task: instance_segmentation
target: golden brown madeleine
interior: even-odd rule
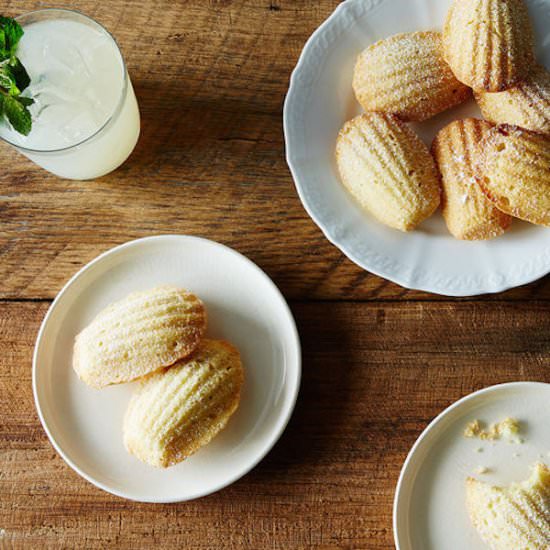
[[[376,113],[366,113],[347,122],[339,133],[336,148],[336,158],[342,182],[362,207],[386,225],[404,231],[411,230],[437,210],[440,200],[439,176],[433,159],[427,147],[413,131],[395,116]]]
[[[130,401],[124,420],[123,433],[124,443],[128,451],[147,464],[158,467],[167,467],[182,461],[207,443],[223,429],[238,406],[244,375],[239,353],[231,344],[222,341],[204,340],[197,351],[190,358],[179,361],[174,365],[143,378],[135,394]]]
[[[183,289],[168,286],[164,286],[141,292],[136,292],[109,306],[98,314],[94,320],[76,337],[73,356],[73,367],[80,378],[90,386],[100,388],[105,386],[129,381],[171,364],[179,359],[188,355],[196,349],[206,329],[206,312],[203,304],[197,297]]]
[[[466,240],[484,240],[500,236],[511,224],[511,217],[497,209],[482,192],[475,178],[475,164],[477,157],[477,148],[485,133],[491,129],[492,125],[485,121],[471,118],[450,123],[437,134],[432,146],[432,151],[441,175],[442,187],[442,212],[450,233],[456,238]]]
[[[479,92],[475,94],[476,100],[485,118],[497,124],[506,123],[516,125],[534,131],[545,133],[550,133],[550,73],[544,67],[536,65],[529,74],[526,80],[511,88],[506,91],[497,93]]]
[[[490,130],[480,145],[480,152],[478,166],[478,181],[484,192],[499,209],[511,215],[535,224],[550,226],[550,136],[507,125],[500,125]]]
[[[526,6],[522,0],[454,0],[448,13],[443,32],[443,40],[444,56],[458,80],[476,90],[484,90],[494,92],[504,91],[525,79],[534,61],[534,42],[533,33]]]
[[[472,523],[485,543],[493,550],[510,550],[514,549],[546,550],[550,549],[550,471],[545,464],[536,463],[528,480],[505,487],[496,486],[471,478],[466,480],[466,505]]]
[[[457,80],[443,58],[441,34],[437,32],[416,32],[396,35],[373,44],[359,55],[354,71],[353,86],[357,99],[366,111],[374,111],[392,113],[407,121],[421,121],[429,118],[468,99],[472,91]]]

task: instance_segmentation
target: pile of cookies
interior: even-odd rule
[[[139,384],[128,406],[123,425],[123,438],[126,449],[147,464],[159,467],[168,467],[183,460],[207,443],[223,429],[238,406],[244,375],[239,352],[228,342],[204,339],[207,321],[206,310],[201,300],[185,290],[164,285],[147,291],[134,293],[104,309],[74,340],[73,367],[80,379],[90,386],[96,388],[138,380]]]
[[[420,32],[399,34],[375,43],[360,54],[355,66],[353,88],[357,99],[366,112],[345,124],[337,138],[336,157],[342,182],[362,207],[388,226],[404,231],[412,230],[435,212],[440,204],[450,233],[458,239],[476,240],[493,238],[505,232],[514,216],[538,225],[550,226],[550,73],[535,62],[533,33],[524,0],[454,0],[442,32]],[[423,121],[470,98],[472,92],[486,120],[468,119],[454,121],[439,132],[429,150],[406,122]]]

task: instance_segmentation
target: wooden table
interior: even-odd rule
[[[550,380],[550,278],[497,296],[471,300],[453,300],[403,289],[359,269],[323,238],[300,204],[284,159],[282,107],[290,73],[309,34],[336,8],[337,0],[305,1],[160,0],[145,2],[79,0],[55,3],[79,9],[103,23],[117,37],[126,58],[142,113],[142,134],[137,148],[125,166],[108,176],[91,182],[64,181],[44,172],[6,146],[1,145],[0,206],[0,496],[0,548],[128,548],[149,547],[201,549],[240,548],[261,549],[332,548],[380,549],[393,547],[391,517],[394,488],[405,455],[428,421],[457,398],[487,385],[514,380]],[[297,408],[286,432],[270,454],[252,472],[225,490],[194,502],[171,505],[136,504],[102,492],[75,474],[53,450],[36,416],[31,389],[31,356],[38,327],[52,299],[71,275],[98,254],[129,239],[165,233],[197,234],[234,247],[262,267],[283,291],[295,315],[303,344],[303,381]],[[11,15],[42,7],[42,1],[4,2],[4,14]]]

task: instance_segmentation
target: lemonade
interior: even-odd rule
[[[132,151],[138,139],[140,128],[139,112],[135,96],[123,59],[116,43],[103,27],[84,15],[66,10],[49,9],[30,13],[17,19],[24,31],[17,50],[17,56],[25,67],[32,81],[23,94],[35,100],[29,108],[32,118],[32,129],[27,136],[17,133],[6,120],[0,124],[0,136],[37,164],[59,176],[74,179],[88,179],[98,177],[112,171],[125,161]]]

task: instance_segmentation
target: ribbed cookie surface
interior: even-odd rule
[[[439,178],[433,158],[425,145],[415,133],[395,116],[376,113],[365,113],[346,123],[338,136],[336,148],[336,158],[342,182],[362,207],[368,211],[384,224],[403,231],[411,230],[437,210],[440,200]]]
[[[518,218],[540,225],[550,226],[550,136],[536,133],[513,126],[501,125],[490,130],[480,145],[480,152],[478,166],[478,181],[484,192],[498,209]]]
[[[526,77],[534,61],[534,44],[533,33],[526,6],[522,0],[454,0],[449,11],[444,27],[443,36],[444,56],[458,80],[474,89],[495,92],[506,90],[518,83]]]
[[[485,118],[497,124],[505,123],[519,126],[534,131],[545,133],[550,133],[550,73],[544,67],[536,65],[531,71],[526,80],[511,88],[506,91],[497,93],[480,92],[475,94],[476,100]]]
[[[76,337],[73,356],[73,367],[80,378],[90,386],[100,388],[105,386],[129,381],[171,364],[194,351],[206,329],[206,313],[202,302],[195,296],[185,290],[173,287],[166,286],[134,293],[106,308]]]
[[[511,217],[497,209],[482,192],[476,180],[474,167],[477,157],[477,148],[484,135],[491,129],[492,125],[485,121],[470,118],[453,122],[439,132],[432,146],[432,151],[442,177],[442,212],[450,233],[458,239],[469,240],[479,240],[490,239],[502,234],[511,223]]]
[[[544,465],[540,463],[535,465],[530,479],[521,483],[515,483],[508,487],[497,487],[469,477],[466,483],[466,504],[471,520],[481,537],[492,550],[548,550],[550,546],[550,470]]]
[[[171,367],[145,377],[130,402],[125,416],[123,429],[124,443],[128,451],[147,464],[158,467],[167,467],[180,462],[206,444],[224,428],[230,417],[238,407],[244,375],[239,353],[230,343],[205,339],[191,358],[179,361]]]
[[[471,91],[456,79],[443,57],[441,34],[437,32],[416,32],[399,34],[375,43],[360,54],[356,63],[353,80],[353,87],[358,100],[365,110],[391,113],[396,115],[403,120],[418,121],[427,119],[468,99]]]

